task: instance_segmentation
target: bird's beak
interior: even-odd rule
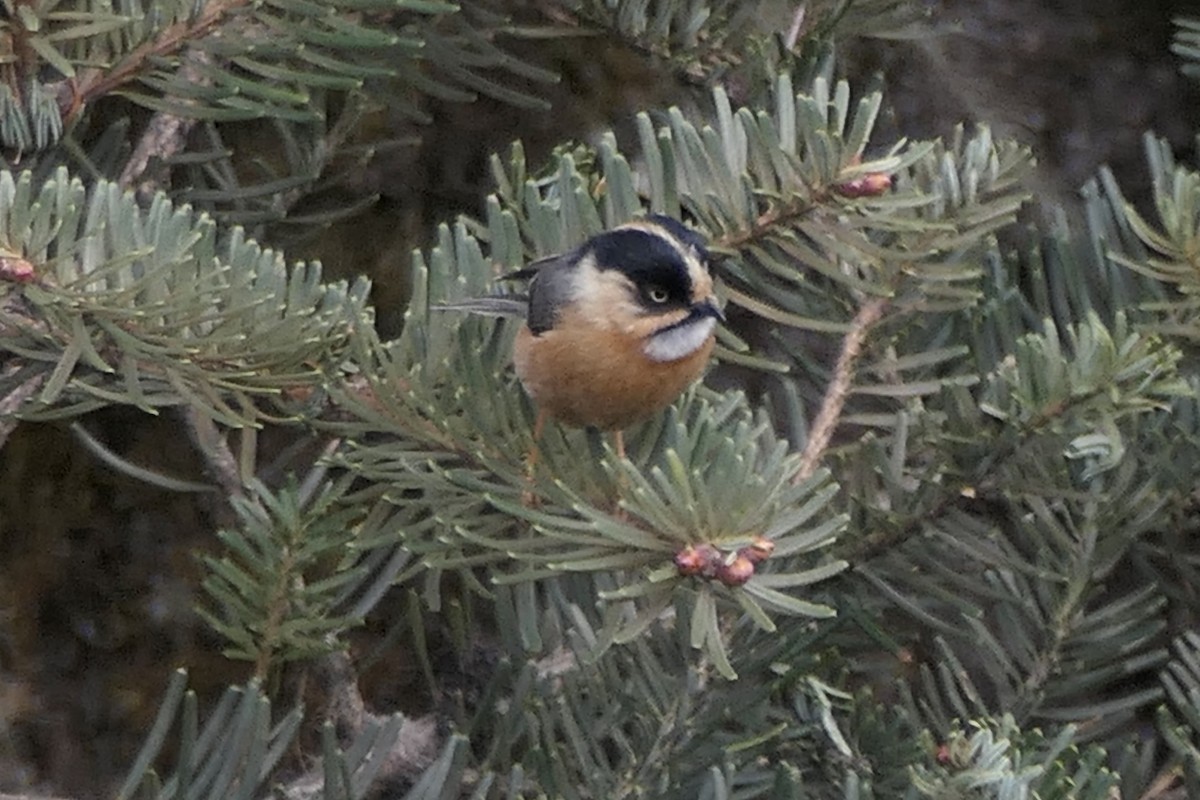
[[[711,297],[703,301],[692,305],[690,311],[691,315],[698,318],[705,317],[712,317],[723,323],[727,322],[725,316],[718,305],[715,297]]]

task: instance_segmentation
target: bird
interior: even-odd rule
[[[565,425],[614,432],[616,455],[624,459],[623,429],[657,413],[677,399],[705,370],[715,345],[716,325],[725,320],[714,290],[705,238],[673,217],[652,214],[598,233],[568,252],[536,261],[503,279],[528,281],[526,295],[496,296],[462,304],[458,308],[525,317],[512,348],[516,375],[537,409],[533,435],[536,448],[547,418]]]

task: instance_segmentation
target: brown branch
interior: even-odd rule
[[[889,301],[885,298],[874,298],[862,305],[852,321],[850,329],[844,337],[832,380],[826,390],[820,410],[814,422],[802,455],[800,467],[793,479],[793,483],[801,483],[812,475],[828,447],[840,419],[851,388],[857,362],[869,333],[882,317]]]
[[[63,117],[68,128],[87,104],[96,98],[105,96],[135,79],[150,66],[151,60],[175,55],[196,40],[203,37],[225,20],[230,13],[250,4],[250,0],[216,0],[205,5],[203,12],[192,20],[173,24],[162,30],[156,38],[137,47],[109,71],[93,70],[85,72],[80,79],[73,81],[70,92],[65,92],[60,102],[64,102]]]
[[[10,336],[19,337],[27,333],[46,335],[49,327],[46,322],[36,316],[31,305],[21,291],[8,294],[0,293],[0,340]],[[15,416],[29,399],[39,392],[49,378],[49,372],[41,371],[19,384],[8,394],[0,398],[0,449],[6,443],[7,439],[19,424],[19,419]],[[13,275],[24,276],[26,266],[32,273],[32,266],[25,259],[14,257],[10,254],[0,253],[0,273],[8,272],[10,279],[21,283],[25,282],[24,277],[12,278]],[[13,376],[29,362],[20,356],[12,355],[12,359],[3,360],[3,373],[5,377]]]
[[[791,24],[784,40],[786,46],[788,50],[794,50],[800,38],[801,34],[805,29],[806,15],[807,8],[804,2],[798,4],[793,16]]]
[[[18,386],[6,396],[0,398],[0,447],[1,449],[20,421],[15,415],[24,403],[40,390],[48,377],[48,373],[40,372]]]
[[[139,197],[146,198],[159,188],[156,178],[139,181],[153,159],[162,161],[183,149],[187,137],[197,122],[196,118],[186,118],[163,110],[154,114],[125,165],[119,178],[120,185],[124,188],[133,188],[137,182],[136,191]],[[181,76],[191,84],[208,85],[212,80],[200,71],[199,65],[211,63],[211,59],[206,53],[192,48],[185,57],[185,62],[180,71]]]
[[[382,726],[389,718],[375,714],[367,708],[358,687],[358,678],[353,669],[350,658],[344,652],[335,652],[316,661],[310,679],[325,696],[325,714],[334,727],[342,744],[347,746],[369,726]],[[373,782],[374,786],[389,785],[412,786],[424,771],[436,758],[444,740],[435,716],[405,718],[396,739],[385,756]],[[280,795],[287,800],[314,800],[325,797],[325,765],[318,760],[310,770],[278,788]]]
[[[244,496],[245,490],[237,460],[224,437],[213,420],[193,406],[187,406],[183,412],[191,438],[204,458],[211,473],[228,497],[239,497]]]
[[[787,204],[772,209],[765,212],[755,219],[748,230],[717,239],[717,244],[725,247],[736,248],[753,241],[764,235],[772,229],[796,219],[803,218],[818,207],[811,198],[805,198],[792,205]]]

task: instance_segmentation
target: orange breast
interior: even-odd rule
[[[653,362],[642,352],[642,340],[615,329],[600,329],[563,320],[563,324],[534,337],[526,326],[518,333],[514,349],[514,364],[519,378],[539,408],[563,423],[578,427],[589,426],[604,430],[622,428],[652,415],[672,402],[701,375],[712,352],[715,337],[711,337],[695,353],[673,362]]]

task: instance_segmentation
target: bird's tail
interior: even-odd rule
[[[491,316],[525,318],[528,308],[528,298],[517,294],[510,295],[498,295],[478,297],[430,305],[431,310],[440,311],[456,311]]]

